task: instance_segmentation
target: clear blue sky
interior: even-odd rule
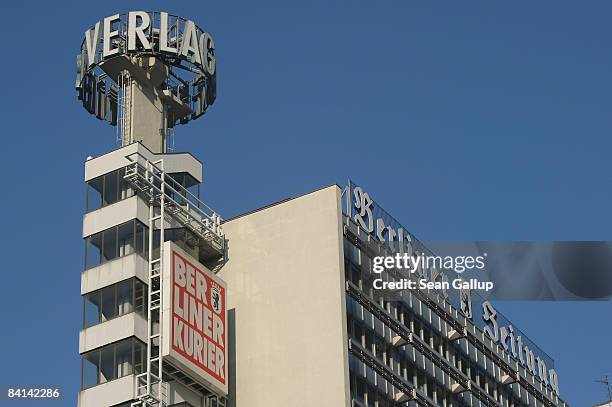
[[[66,405],[75,404],[79,381],[78,333],[81,323],[80,273],[82,269],[81,215],[84,207],[83,163],[86,156],[100,154],[114,147],[114,129],[88,115],[77,101],[74,90],[75,58],[84,30],[106,15],[132,9],[160,9],[192,18],[215,36],[218,62],[218,100],[206,117],[177,129],[176,148],[193,152],[206,163],[202,199],[228,217],[274,201],[352,177],[370,191],[374,198],[421,239],[612,239],[612,3],[608,1],[539,1],[499,2],[333,1],[157,2],[6,2],[2,3],[2,113],[4,194],[0,203],[5,225],[1,248],[4,262],[0,301],[2,363],[0,384],[60,384],[67,393]],[[604,388],[592,381],[612,370],[612,305],[608,303],[504,303],[498,307],[556,360],[562,394],[572,406],[588,406],[605,398]]]

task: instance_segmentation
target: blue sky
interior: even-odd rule
[[[0,296],[1,346],[4,350],[0,384],[63,386],[69,403],[75,403],[79,382],[78,332],[81,322],[80,274],[82,267],[81,215],[84,209],[83,164],[85,158],[114,148],[114,129],[86,114],[74,93],[75,58],[84,30],[108,14],[137,9],[164,10],[191,18],[214,35],[217,50],[218,100],[204,118],[176,129],[176,149],[192,151],[205,162],[204,200],[227,217],[350,177],[364,186],[381,205],[423,240],[451,239],[591,239],[612,240],[612,163],[611,3],[606,1],[540,1],[488,2],[340,1],[276,2],[14,2],[2,4],[4,47],[2,73],[3,160],[1,166],[6,183],[1,205],[5,233],[1,243],[5,273]],[[593,381],[612,370],[612,304],[606,303],[500,303],[499,308],[556,360],[562,395],[572,406],[588,406],[605,399],[605,388]]]

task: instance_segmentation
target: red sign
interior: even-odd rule
[[[180,252],[173,246],[170,254],[171,272],[171,319],[170,323],[171,335],[170,355],[179,354],[178,360],[192,371],[198,374],[208,382],[221,389],[227,389],[226,336],[226,290],[222,281],[196,262]]]

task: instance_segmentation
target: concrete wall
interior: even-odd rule
[[[137,219],[144,224],[148,226],[149,211],[147,203],[136,195],[131,197],[93,211],[85,214],[83,218],[83,237],[87,237],[115,226],[126,222],[130,220]]]
[[[110,261],[93,268],[85,270],[81,275],[81,295],[89,293],[104,287],[112,285],[129,278],[135,277],[146,284],[148,284],[148,261],[138,254],[134,253],[127,256],[119,257]]]
[[[178,173],[185,172],[189,174],[198,182],[202,181],[203,168],[202,163],[189,153],[181,153],[155,154],[140,143],[134,143],[129,145],[91,159],[85,162],[85,182],[125,166],[132,162],[128,157],[135,159],[137,152],[150,161],[156,161],[162,158],[164,159],[164,170],[168,173]]]
[[[235,375],[230,371],[230,379],[235,376],[236,407],[305,406],[349,406],[348,360],[346,331],[340,189],[335,185],[251,213],[226,222],[224,227],[229,243],[228,262],[218,275],[228,283],[228,309],[235,308],[235,345],[230,337],[230,347],[236,345]]]
[[[131,125],[130,132],[133,138],[129,141],[139,141],[145,145],[148,149],[155,153],[161,153],[163,150],[163,141],[162,134],[165,134],[165,128],[164,119],[165,113],[162,101],[153,88],[133,81],[130,88],[132,101],[131,104]]]
[[[78,397],[78,406],[83,407],[106,407],[115,405],[133,399],[135,394],[135,375],[129,375],[118,379],[93,387],[80,391]]]
[[[81,330],[79,338],[79,351],[81,354],[98,348],[127,338],[135,337],[146,344],[147,338],[147,320],[135,312],[132,312],[93,326],[86,329]]]

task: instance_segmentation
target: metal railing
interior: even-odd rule
[[[154,206],[159,206],[162,195],[165,201],[165,210],[177,221],[196,235],[201,239],[209,243],[210,247],[220,256],[225,256],[225,239],[220,216],[191,192],[187,189],[179,185],[154,164],[139,153],[135,153],[127,157],[133,162],[127,165],[125,178]]]

